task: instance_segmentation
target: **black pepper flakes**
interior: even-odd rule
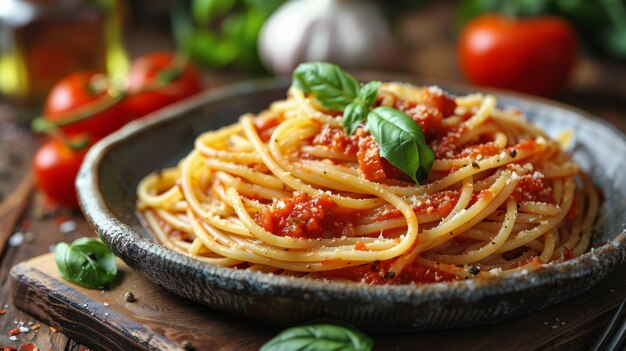
[[[194,348],[190,341],[186,340],[184,340],[181,344],[182,348],[187,351],[191,351],[195,349]]]
[[[379,268],[379,265],[380,261],[374,261],[370,267],[370,270],[373,272],[378,272]]]
[[[391,279],[395,278],[396,275],[395,272],[391,271],[389,271],[385,273],[384,278],[387,279]]]
[[[476,275],[480,273],[481,269],[477,266],[471,266],[468,268],[468,272],[473,275]]]
[[[133,293],[131,292],[127,292],[124,294],[124,298],[126,302],[133,302],[135,301],[135,297]]]
[[[517,151],[516,149],[512,149],[509,154],[510,154],[511,157],[514,158],[517,156]]]
[[[480,167],[478,163],[476,162],[472,162],[472,164],[471,164],[473,168],[480,169]]]

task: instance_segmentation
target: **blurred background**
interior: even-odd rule
[[[523,20],[551,15],[560,16],[574,29],[577,43],[575,68],[566,74],[566,82],[541,95],[557,96],[564,92],[589,92],[621,100],[626,92],[626,84],[620,81],[625,71],[626,45],[626,13],[623,0],[511,0],[507,1],[489,0],[438,1],[418,0],[367,1],[363,0],[200,0],[182,1],[154,0],[1,0],[0,5],[0,89],[3,101],[17,103],[26,108],[40,107],[51,87],[66,74],[87,69],[104,72],[119,80],[123,80],[133,58],[152,51],[176,51],[188,55],[202,72],[208,88],[229,81],[273,74],[288,74],[299,61],[324,60],[335,62],[348,69],[380,69],[406,72],[425,79],[441,81],[472,81],[468,73],[463,71],[458,52],[460,34],[470,21],[481,14],[493,12]],[[525,29],[532,38],[522,39],[487,24],[482,27],[509,35],[511,41],[549,41],[540,30]],[[501,60],[515,60],[509,55],[525,55],[512,49],[499,55]]]
[[[33,161],[37,185],[51,200],[75,207],[73,178],[88,146],[129,121],[203,90],[242,80],[289,74],[299,63],[307,61],[330,61],[351,72],[392,71],[418,82],[447,84],[462,83],[507,89],[550,98],[587,110],[626,131],[626,0],[387,0],[134,0],[0,0],[0,174],[11,172],[15,157],[9,150],[20,150],[19,157]],[[0,177],[0,196],[16,185]]]

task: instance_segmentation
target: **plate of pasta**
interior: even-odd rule
[[[80,203],[87,219],[105,243],[134,270],[171,292],[219,309],[259,319],[291,324],[323,319],[338,319],[372,331],[407,331],[454,327],[491,322],[541,309],[585,291],[623,262],[626,254],[623,231],[626,218],[626,159],[609,156],[626,154],[626,138],[613,128],[579,110],[544,100],[498,92],[479,92],[467,87],[409,84],[405,76],[359,81],[339,67],[326,63],[306,63],[295,69],[292,81],[281,79],[243,83],[199,96],[131,124],[95,145],[86,157],[77,181]]]

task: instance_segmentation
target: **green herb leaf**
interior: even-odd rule
[[[80,285],[90,288],[103,288],[114,279],[117,273],[117,267],[115,261],[115,256],[107,246],[101,242],[90,238],[79,238],[70,244],[62,243],[57,244],[55,251],[55,259],[60,272],[63,277]]]
[[[380,81],[370,81],[361,88],[358,95],[358,99],[359,99],[366,103],[368,107],[373,106],[377,96],[378,90],[382,84]]]
[[[382,83],[378,81],[371,81],[364,86],[359,92],[358,97],[344,109],[343,120],[343,125],[348,135],[353,134],[359,124],[367,119],[367,115],[371,109],[375,101],[379,87]]]
[[[371,108],[361,101],[354,101],[347,106],[344,111],[343,116],[343,126],[345,130],[348,135],[352,135],[361,122],[365,121]]]
[[[354,351],[370,351],[373,347],[373,341],[368,337],[357,330],[339,326],[327,324],[317,324],[290,328],[282,332],[261,347],[260,351],[325,351],[329,350]]]
[[[426,180],[434,163],[435,157],[433,150],[428,146],[425,141],[418,142],[418,148],[420,163],[416,177],[418,181]]]
[[[323,62],[312,62],[300,64],[293,72],[293,82],[296,87],[306,93],[312,93],[323,106],[331,110],[342,111],[351,103],[355,100],[359,93],[359,85],[356,79],[336,65]]]
[[[408,175],[418,184],[418,168],[422,170],[419,175],[419,179],[424,179],[432,166],[432,160],[427,159],[422,162],[420,151],[418,145],[421,144],[422,153],[426,157],[434,158],[425,150],[428,149],[420,126],[414,121],[401,111],[388,107],[377,107],[368,114],[367,119],[367,126],[371,134],[377,142],[380,148],[380,155],[389,161],[392,165],[401,170]]]

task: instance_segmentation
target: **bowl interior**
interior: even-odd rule
[[[206,94],[184,104],[175,105],[152,120],[135,122],[129,129],[138,129],[120,142],[112,144],[102,159],[97,171],[98,186],[106,204],[113,215],[149,240],[155,241],[138,220],[135,209],[136,187],[139,181],[150,172],[174,165],[192,149],[195,138],[204,131],[212,130],[236,122],[239,116],[248,112],[256,113],[268,107],[271,102],[285,97],[288,83],[284,81],[250,83],[212,94]],[[598,245],[612,239],[624,230],[626,219],[626,156],[626,142],[623,136],[612,127],[580,111],[545,100],[533,99],[507,94],[497,93],[499,107],[519,109],[531,120],[555,138],[564,132],[572,132],[573,136],[567,148],[574,154],[575,159],[590,176],[603,193],[602,219],[594,236],[593,246]],[[446,90],[456,94],[463,94],[473,92],[464,87],[451,87]],[[149,128],[143,128],[142,124],[150,124]]]

